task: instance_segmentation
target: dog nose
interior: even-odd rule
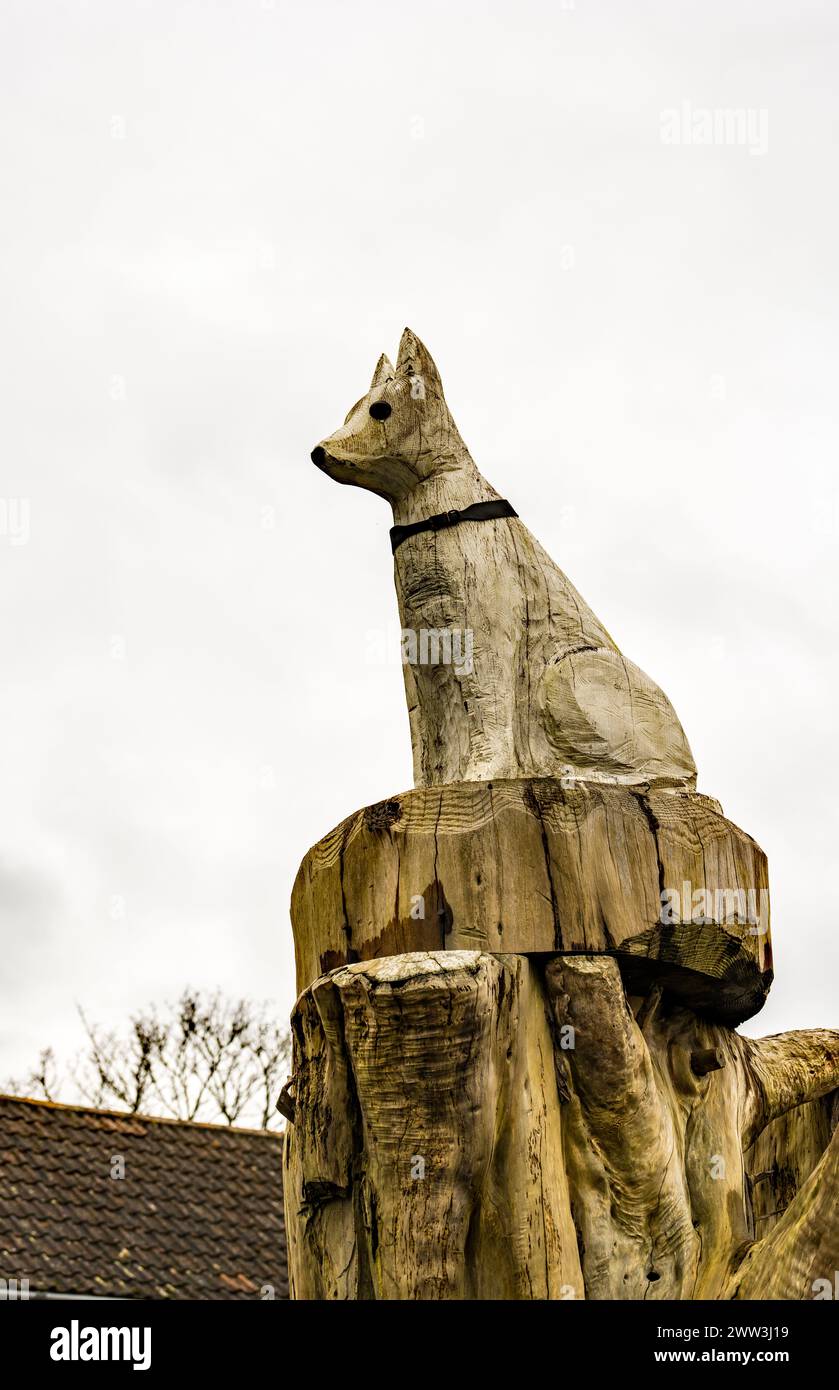
[[[320,444],[311,451],[311,459],[314,464],[323,470],[326,457],[326,451]]]

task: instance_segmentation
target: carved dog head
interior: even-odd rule
[[[463,445],[445,402],[441,380],[430,353],[410,329],[404,329],[395,368],[383,353],[376,367],[368,393],[351,408],[342,427],[316,446],[311,455],[312,461],[337,482],[366,488],[394,502],[439,470],[445,468]]]

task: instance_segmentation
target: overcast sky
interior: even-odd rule
[[[567,573],[620,644],[671,696],[694,749],[701,784],[769,853],[777,982],[753,1033],[836,1023],[837,669],[836,166],[839,11],[827,4],[732,0],[697,5],[618,0],[367,3],[4,0],[0,35],[2,186],[2,684],[0,1078],[26,1067],[46,1042],[65,1054],[79,1043],[76,1002],[107,1024],[191,984],[272,999],[286,1016],[295,997],[288,897],[303,852],[347,813],[413,783],[400,665],[375,660],[375,634],[397,632],[386,503],[316,472],[308,454],[365,390],[376,359],[410,323],[436,355],[452,410],[477,463]],[[686,142],[693,120],[728,107],[751,113],[739,144]]]

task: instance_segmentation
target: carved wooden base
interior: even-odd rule
[[[467,783],[413,790],[355,813],[311,849],[302,864],[291,896],[299,991],[339,965],[416,951],[473,949],[501,953],[609,953],[620,959],[631,990],[642,992],[658,982],[693,1009],[734,1025],[762,1007],[772,978],[767,864],[758,844],[724,817],[717,803],[707,796],[538,779]]]

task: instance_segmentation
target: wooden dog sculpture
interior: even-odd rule
[[[403,638],[404,672],[417,785],[548,776],[629,785],[645,783],[685,790],[695,790],[696,770],[689,745],[673,707],[659,687],[622,654],[595,614],[515,513],[478,471],[452,419],[435,363],[414,333],[404,329],[395,368],[384,354],[378,362],[369,391],[348,413],[344,425],[314,448],[311,460],[336,481],[369,489],[391,502],[395,524],[391,534]],[[414,641],[414,656],[404,661],[406,638]]]

